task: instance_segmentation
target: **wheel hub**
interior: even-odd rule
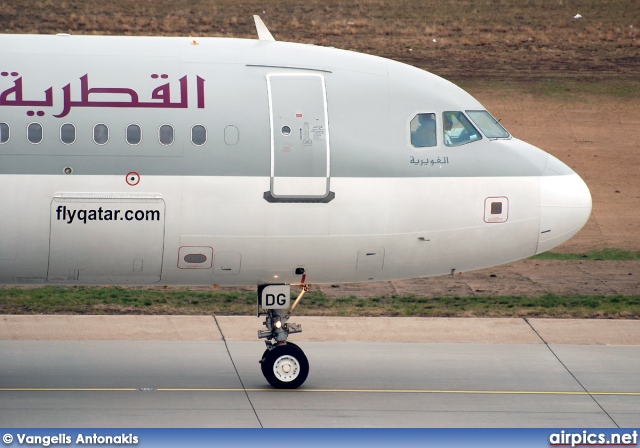
[[[280,381],[285,382],[290,382],[296,379],[300,372],[300,366],[297,360],[293,357],[289,355],[285,355],[278,358],[275,362],[273,366],[273,370],[275,375]]]

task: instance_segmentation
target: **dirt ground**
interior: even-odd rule
[[[384,0],[281,0],[276,2],[216,0],[115,0],[107,2],[92,0],[4,0],[0,5],[0,33],[47,33],[256,37],[251,14],[259,14],[277,39],[331,46],[374,54],[411,64],[462,84],[488,108],[513,135],[550,152],[578,172],[590,188],[593,199],[593,213],[583,231],[555,251],[577,253],[606,247],[640,251],[640,3],[636,0],[530,0],[523,2],[496,0]],[[560,261],[524,260],[510,265],[449,277],[395,282],[320,287],[329,296],[352,295],[367,297],[389,294],[458,295],[625,294],[640,294],[640,262]]]
[[[359,298],[364,298],[396,295],[405,296],[413,294],[419,297],[497,297],[501,296],[536,297],[552,294],[559,296],[589,295],[629,295],[638,294],[640,290],[640,263],[636,261],[567,261],[545,260],[524,260],[501,266],[449,276],[376,283],[357,283],[342,285],[319,285],[311,288],[318,289],[328,297],[336,298],[353,295]]]
[[[433,72],[456,82],[464,79],[527,80],[548,76],[570,79],[603,80],[613,76],[637,81],[640,70],[640,3],[636,0],[530,0],[522,1],[490,0],[255,0],[111,0],[1,0],[0,5],[0,33],[155,35],[256,38],[252,15],[259,14],[277,40],[315,44],[368,53],[401,61]]]

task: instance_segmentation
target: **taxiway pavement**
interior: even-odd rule
[[[0,316],[0,427],[623,427],[640,426],[640,321],[516,319],[361,318],[296,317],[305,332],[290,338],[302,347],[310,360],[311,372],[303,387],[294,391],[272,390],[263,378],[258,363],[265,345],[254,338],[262,320],[250,317],[124,316],[11,316]]]

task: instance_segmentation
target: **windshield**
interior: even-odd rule
[[[479,111],[466,111],[468,115],[481,130],[487,138],[509,138],[510,134],[485,110]]]
[[[444,132],[444,140],[446,146],[457,146],[479,140],[482,138],[480,134],[462,112],[458,111],[451,112],[443,112]]]

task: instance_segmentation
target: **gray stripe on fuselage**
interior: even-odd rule
[[[518,147],[517,140],[505,141],[477,142],[459,147],[416,151],[406,148],[397,149],[373,148],[355,149],[336,144],[332,145],[331,177],[396,177],[488,177],[541,176],[547,163],[548,155],[542,151]],[[269,146],[267,142],[261,147],[255,146],[245,151],[234,153],[222,145],[199,148],[186,147],[181,151],[174,147],[175,156],[125,155],[106,146],[86,148],[92,155],[68,154],[64,155],[34,154],[1,154],[9,147],[3,144],[0,149],[0,174],[62,175],[65,167],[72,166],[74,175],[123,175],[132,170],[145,175],[172,176],[270,176]],[[545,175],[568,174],[563,171],[558,172],[546,170]]]

